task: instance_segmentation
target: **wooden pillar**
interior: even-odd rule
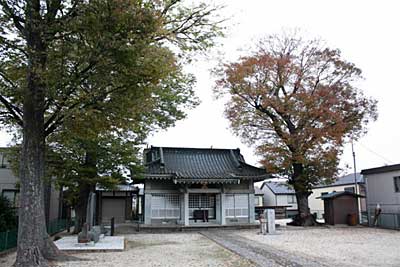
[[[189,193],[185,189],[183,201],[184,205],[183,204],[184,212],[184,224],[185,226],[189,226]]]
[[[248,206],[249,212],[248,210],[249,219],[248,217],[249,223],[254,223],[255,221],[255,206],[254,201],[255,203],[255,198],[253,193],[249,193],[251,194],[248,194]]]
[[[221,186],[220,203],[220,210],[221,222],[220,220],[221,225],[226,225],[226,217],[225,210],[226,212],[225,205],[225,192],[224,185]]]

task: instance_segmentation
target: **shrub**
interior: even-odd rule
[[[5,232],[5,231],[17,228],[17,219],[16,215],[15,208],[13,208],[11,203],[6,197],[2,196],[0,196],[0,232]]]

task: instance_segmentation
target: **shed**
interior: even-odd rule
[[[140,188],[130,185],[118,185],[112,190],[103,188],[99,186],[96,186],[97,199],[96,208],[97,219],[97,223],[101,223],[108,222],[114,217],[116,223],[123,223],[128,220],[132,220],[133,218],[132,210],[133,210],[132,204],[133,196],[138,194]]]
[[[324,213],[325,223],[332,225],[339,224],[347,224],[355,225],[359,221],[358,214],[358,203],[357,199],[364,196],[359,195],[352,192],[346,191],[341,191],[337,192],[333,192],[325,194],[320,197],[324,202],[324,207],[325,215]]]

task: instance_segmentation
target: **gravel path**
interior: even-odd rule
[[[203,235],[246,259],[253,261],[257,266],[264,267],[271,267],[286,266],[294,267],[307,266],[311,267],[328,266],[316,258],[300,256],[292,253],[290,254],[283,250],[279,250],[275,248],[256,241],[245,238],[237,234],[243,231],[203,231]],[[250,233],[257,234],[254,230]],[[259,235],[260,237],[265,238],[265,236]]]

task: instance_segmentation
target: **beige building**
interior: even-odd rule
[[[324,185],[316,186],[312,189],[312,193],[308,199],[311,213],[316,213],[318,219],[322,219],[324,212],[324,203],[322,199],[318,198],[323,195],[334,192],[338,192],[347,191],[359,194],[363,196],[367,195],[366,194],[364,181],[363,176],[359,173],[356,174],[357,184],[357,189],[355,192],[355,179],[354,174],[350,174],[337,178],[335,182],[328,185]],[[365,199],[361,199],[359,202],[360,211],[366,211],[366,206]]]
[[[10,163],[7,159],[8,148],[0,148],[0,195],[6,197],[12,204],[15,208],[19,207],[19,184],[17,176],[13,172],[11,168]],[[58,218],[61,216],[60,211],[60,190],[55,189],[53,185],[50,189],[50,196],[49,218],[50,221]]]
[[[0,148],[0,194],[5,197],[8,198],[13,205],[14,207],[18,207],[19,195],[19,191],[17,183],[18,179],[16,177],[13,173],[11,169],[9,161],[7,159],[7,149],[5,148]]]

